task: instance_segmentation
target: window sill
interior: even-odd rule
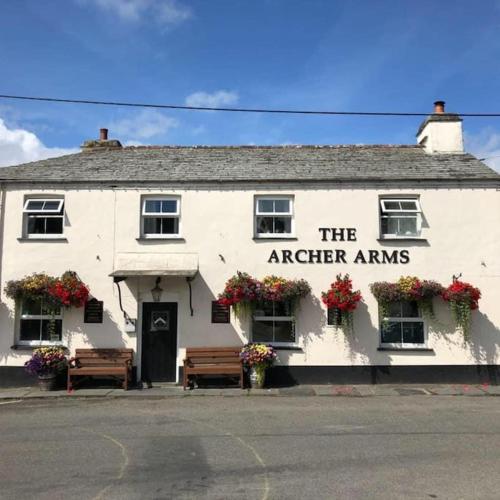
[[[271,344],[274,349],[277,350],[288,351],[303,352],[303,350],[301,347],[292,345],[275,345]]]
[[[293,236],[273,236],[275,237],[270,236],[262,237],[258,237],[254,236],[253,239],[255,241],[297,241],[298,239],[297,237]]]
[[[67,243],[68,241],[69,240],[65,237],[60,237],[54,236],[56,237],[36,238],[35,237],[31,238],[23,237],[17,238],[17,241],[22,242],[52,242]]]
[[[69,349],[61,343],[54,343],[52,344],[42,344],[34,345],[26,344],[15,344],[11,346],[10,347],[11,350],[26,351],[32,351],[35,349],[43,347],[62,347],[67,350]]]
[[[144,237],[140,237],[136,238],[136,241],[141,242],[150,242],[148,241],[157,242],[186,242],[185,238],[179,236],[179,237],[147,237],[149,238]]]
[[[378,347],[377,350],[380,351],[387,351],[408,352],[430,352],[434,353],[434,349],[430,348],[423,347],[421,348],[415,348],[395,347]]]
[[[394,242],[398,241],[402,242],[409,241],[421,242],[425,242],[429,241],[425,238],[417,237],[381,237],[376,239],[378,240],[376,241],[382,242],[387,241]]]

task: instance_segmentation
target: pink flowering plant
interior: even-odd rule
[[[25,370],[32,375],[40,376],[54,374],[63,369],[64,369],[67,364],[67,356],[63,347],[42,347],[34,350],[32,356],[25,364]]]
[[[396,283],[384,282],[375,282],[370,285],[370,290],[378,301],[382,318],[387,316],[390,303],[404,301],[415,301],[421,314],[431,319],[434,319],[433,299],[441,295],[444,289],[442,285],[433,280],[421,280],[420,278],[412,276],[402,276]]]
[[[224,290],[219,296],[218,301],[222,304],[233,307],[237,315],[251,311],[255,307],[257,303],[265,301],[278,302],[285,302],[291,305],[293,310],[298,304],[299,300],[307,295],[311,290],[309,284],[304,279],[294,280],[290,280],[272,275],[265,277],[261,280],[256,279],[244,272],[237,272],[237,274],[231,277],[226,283]]]

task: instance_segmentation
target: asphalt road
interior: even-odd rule
[[[400,499],[500,499],[500,398],[406,396],[361,398],[284,397],[268,398],[251,397],[225,398],[210,397],[155,400],[115,400],[27,401],[0,405],[0,499],[168,499],[172,498],[249,499],[358,499],[367,498]]]

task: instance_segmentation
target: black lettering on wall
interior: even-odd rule
[[[400,253],[400,262],[401,264],[405,264],[409,263],[410,259],[408,250],[402,250]]]
[[[299,250],[297,250],[295,254],[295,260],[299,263],[306,264],[307,262],[307,250],[301,249]],[[304,255],[304,258],[301,257],[301,255]]]
[[[347,228],[347,240],[350,241],[357,241],[356,233],[356,229],[354,228]]]
[[[292,251],[290,250],[282,250],[282,263],[286,264],[289,263],[293,263],[293,261],[291,257],[292,253]]]
[[[336,252],[335,263],[347,263],[346,258],[346,253],[345,251],[340,249],[336,249],[335,252]]]
[[[323,250],[323,255],[324,263],[328,264],[332,264],[334,262],[333,257],[333,251],[331,250]]]
[[[270,263],[279,263],[279,258],[277,254],[276,250],[273,250],[267,262]]]
[[[322,263],[321,258],[322,255],[321,250],[310,250],[308,251],[309,255],[309,262],[310,264],[315,263]]]
[[[327,234],[330,230],[329,228],[319,228],[319,232],[322,233],[322,237],[321,240],[324,241],[328,241]]]
[[[398,251],[396,250],[390,253],[386,250],[382,250],[382,261],[385,265],[386,263],[393,264],[397,264],[398,262]]]
[[[369,262],[370,264],[375,263],[380,264],[379,257],[379,252],[376,250],[369,250]]]
[[[354,261],[354,263],[360,263],[365,264],[367,263],[362,250],[359,250]]]
[[[331,228],[332,233],[332,237],[331,240],[334,241],[344,241],[344,228]]]

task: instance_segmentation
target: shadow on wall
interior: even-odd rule
[[[247,340],[242,338],[232,323],[223,323],[219,324],[211,322],[211,313],[212,301],[217,300],[217,296],[211,290],[202,275],[199,272],[192,283],[192,298],[194,314],[192,318],[192,325],[188,323],[186,331],[179,331],[179,347],[183,348],[187,347],[220,346],[235,346],[244,344]],[[242,326],[245,327],[247,323],[243,322]],[[188,332],[191,336],[187,337]]]
[[[74,350],[78,343],[74,341],[76,335],[85,345],[81,347],[92,348],[123,348],[127,347],[123,337],[122,331],[117,323],[112,318],[109,311],[106,308],[103,312],[103,323],[83,323],[83,317],[76,328],[68,334],[67,346],[73,356]]]

